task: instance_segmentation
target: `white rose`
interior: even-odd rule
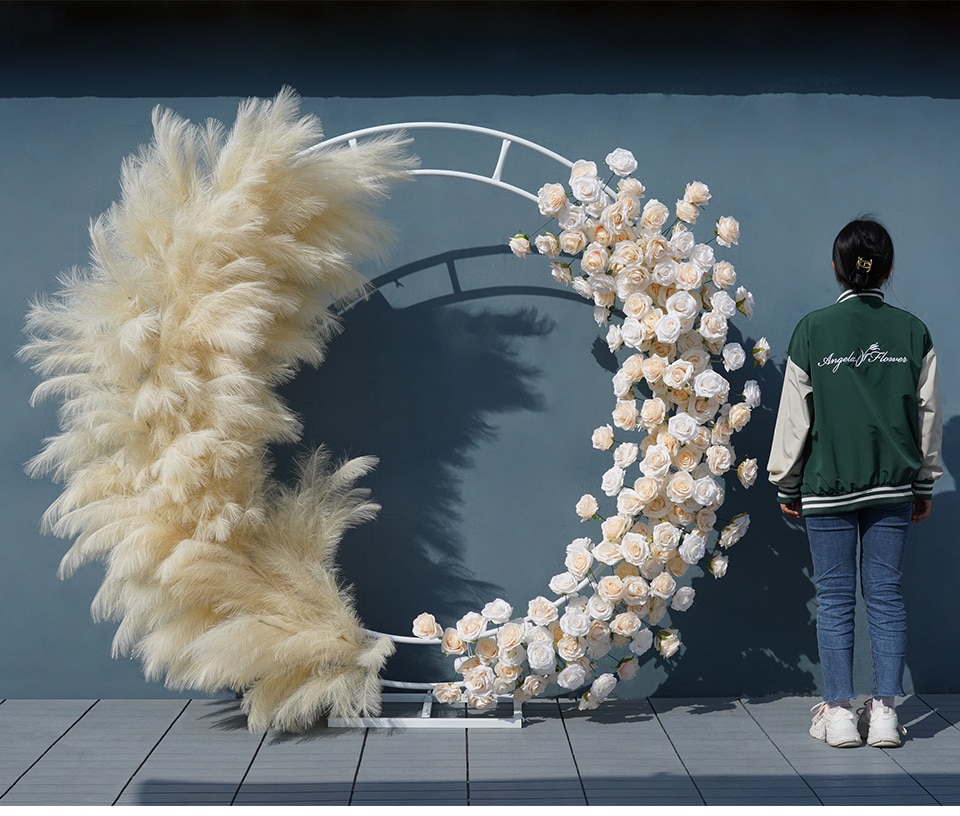
[[[624,483],[624,471],[621,467],[614,466],[603,474],[601,486],[604,493],[608,496],[616,496],[622,488]]]
[[[528,675],[524,680],[521,688],[524,693],[530,697],[535,697],[541,695],[546,690],[548,686],[546,678],[538,675]]]
[[[716,475],[722,475],[733,466],[734,456],[732,449],[728,446],[724,445],[712,445],[706,452],[706,460],[711,472]]]
[[[705,206],[711,198],[711,194],[707,185],[697,180],[686,185],[684,199],[698,206]]]
[[[735,218],[729,216],[725,216],[718,219],[716,227],[717,243],[722,246],[727,247],[737,244],[740,236],[740,226]]]
[[[638,412],[635,400],[618,400],[612,415],[614,425],[625,430],[633,430],[636,426]]]
[[[579,277],[574,278],[571,285],[575,292],[586,300],[593,300],[594,294],[586,278],[578,276]]]
[[[614,440],[613,428],[608,424],[597,428],[593,432],[591,439],[593,448],[600,450],[608,450],[612,447]]]
[[[618,513],[628,516],[636,516],[642,513],[645,503],[635,491],[629,488],[624,488],[619,494],[617,498],[617,507]]]
[[[648,543],[645,536],[632,532],[628,532],[623,537],[620,544],[620,551],[624,560],[631,564],[638,566],[649,556],[650,552]]]
[[[638,575],[632,575],[623,579],[624,585],[624,592],[622,600],[627,606],[641,606],[647,602],[649,595],[649,586],[645,579]]]
[[[728,563],[728,557],[718,553],[711,558],[709,565],[709,572],[719,579],[726,574]]]
[[[645,340],[646,332],[644,325],[639,319],[627,317],[620,328],[621,336],[624,344],[631,348],[639,348]]]
[[[589,629],[590,623],[590,619],[582,607],[568,607],[559,620],[561,630],[570,637],[584,637]]]
[[[712,278],[714,285],[720,288],[729,288],[735,284],[737,278],[735,269],[733,265],[726,261],[718,261],[713,267]]]
[[[680,220],[691,225],[695,224],[700,211],[697,205],[684,199],[676,201],[676,217]]]
[[[746,360],[746,354],[740,343],[729,343],[723,347],[722,355],[725,371],[732,371],[739,370],[744,364]]]
[[[624,399],[629,393],[635,381],[629,375],[621,369],[617,371],[612,380],[613,391],[615,396],[619,399]]]
[[[738,542],[746,533],[750,524],[750,518],[748,514],[744,513],[734,517],[730,524],[726,525],[721,532],[718,543],[724,548],[729,548]]]
[[[457,634],[460,639],[466,642],[470,642],[476,640],[482,633],[486,626],[486,622],[483,616],[475,612],[469,612],[457,622],[456,627]]]
[[[669,450],[663,445],[656,444],[650,446],[647,450],[643,460],[640,463],[639,467],[645,476],[655,479],[660,479],[669,471],[671,463],[671,456]]]
[[[568,201],[566,193],[562,185],[554,183],[550,183],[541,187],[538,192],[538,204],[539,210],[542,215],[550,217],[556,215],[567,206]]]
[[[654,625],[658,624],[666,614],[667,608],[665,600],[658,597],[651,597],[648,610],[646,615],[648,622]]]
[[[560,246],[557,237],[551,233],[546,233],[536,236],[535,243],[538,252],[543,255],[549,258],[555,258],[559,256],[560,252]]]
[[[660,488],[660,484],[658,480],[650,477],[643,477],[636,480],[634,484],[634,490],[644,504],[648,503],[654,499],[659,494]]]
[[[749,408],[753,409],[757,407],[761,404],[761,393],[760,388],[756,380],[748,380],[744,386],[743,395],[745,403]]]
[[[520,646],[524,637],[526,630],[526,624],[515,621],[512,621],[502,625],[497,633],[497,641],[501,650],[509,650]]]
[[[612,634],[626,637],[630,637],[639,630],[641,626],[641,621],[634,612],[626,611],[616,615],[611,622],[610,629]]]
[[[652,645],[653,639],[653,634],[651,630],[643,628],[634,635],[629,646],[629,650],[636,655],[641,655],[648,651]]]
[[[696,530],[688,533],[684,536],[683,541],[678,550],[678,553],[685,562],[692,565],[698,563],[705,554],[706,539],[701,530]]]
[[[636,170],[638,166],[637,162],[632,152],[623,148],[617,148],[606,156],[605,162],[610,169],[618,176],[623,177],[628,176]]]
[[[624,314],[629,318],[641,319],[651,310],[652,304],[650,297],[643,292],[631,294],[624,303],[623,308]]]
[[[576,504],[576,511],[582,520],[586,520],[591,518],[597,513],[598,509],[597,501],[591,494],[584,494]]]
[[[611,256],[611,264],[620,268],[627,267],[632,267],[641,264],[643,260],[643,252],[639,245],[633,240],[622,240],[617,243]]]
[[[601,527],[606,543],[615,543],[619,542],[623,535],[629,528],[632,522],[632,518],[619,514],[607,518],[602,522]],[[608,556],[604,563],[612,564],[617,562],[619,558],[613,550],[605,550]],[[594,547],[593,551],[594,557],[599,560],[600,556],[598,549],[605,543],[601,541],[601,544]],[[619,548],[614,548],[617,552]]]
[[[617,325],[613,324],[609,326],[606,338],[608,348],[611,353],[616,352],[623,344],[623,340],[620,329]]]
[[[441,704],[454,704],[462,702],[462,693],[457,683],[437,683],[433,689],[433,695]]]
[[[463,654],[466,650],[466,646],[460,638],[456,629],[448,627],[443,633],[441,647],[442,651],[447,655],[452,655]]]
[[[557,218],[558,223],[562,230],[579,231],[584,225],[587,219],[586,214],[582,207],[569,204],[558,213]]]
[[[604,197],[601,181],[594,175],[582,174],[571,178],[570,181],[571,192],[574,198],[587,205],[600,202]]]
[[[684,412],[678,412],[668,420],[668,428],[670,435],[683,444],[692,440],[697,436],[699,429],[699,425],[693,417]]]
[[[613,691],[617,684],[617,679],[613,674],[605,673],[596,678],[592,684],[589,693],[591,700],[599,702],[607,698]]]
[[[523,257],[530,253],[531,249],[529,240],[527,236],[523,234],[518,234],[510,238],[509,245],[512,252],[518,257]]]
[[[663,658],[670,658],[678,652],[680,647],[680,642],[679,633],[674,629],[664,629],[659,632],[657,638],[657,649]]]
[[[580,230],[568,230],[564,229],[561,233],[558,239],[559,246],[563,252],[569,255],[574,256],[578,255],[586,247],[586,237]]]
[[[645,359],[642,354],[633,354],[624,361],[621,368],[630,378],[633,382],[637,382],[642,379],[644,375],[643,370],[643,364]]]
[[[669,210],[666,206],[656,199],[651,199],[646,202],[641,215],[641,226],[644,231],[649,232],[659,232],[668,219],[670,214]]]
[[[614,606],[611,601],[602,595],[594,594],[588,601],[586,608],[587,613],[596,621],[603,621],[608,620],[614,615]]]
[[[588,547],[590,540],[585,538],[576,540],[567,546],[564,564],[569,572],[579,581],[583,579],[592,566],[593,562],[593,556]]]
[[[475,647],[475,653],[482,663],[489,665],[493,661],[498,658],[499,648],[495,639],[491,637],[483,637],[478,640]]]
[[[551,591],[558,595],[566,595],[575,592],[579,582],[570,572],[563,572],[552,577],[548,585]]]
[[[691,253],[691,260],[706,272],[714,265],[715,260],[713,248],[705,244],[697,244],[693,249]]]
[[[556,281],[565,285],[570,285],[573,280],[569,264],[555,262],[551,266],[551,275]]]
[[[676,590],[676,582],[672,575],[668,572],[662,572],[650,582],[650,593],[655,596],[666,599],[670,598]]]
[[[590,277],[590,282],[594,292],[601,291],[611,292],[616,283],[610,278],[608,285],[603,285],[607,282],[602,279],[609,277],[597,278],[606,270],[609,259],[608,249],[595,242],[588,245],[581,256],[580,263],[582,271]]]
[[[741,285],[736,291],[734,297],[736,304],[736,308],[745,315],[748,319],[752,318],[754,309],[754,298],[752,294]]]
[[[673,598],[671,605],[671,609],[682,612],[687,610],[693,605],[695,594],[695,590],[689,586],[684,586],[677,590]]]
[[[646,399],[641,407],[639,415],[640,421],[644,428],[651,430],[660,425],[664,420],[666,413],[666,405],[663,400],[658,397]]]
[[[616,575],[608,575],[601,578],[597,585],[597,592],[610,601],[615,603],[621,599],[624,589],[622,579]]]
[[[674,343],[680,335],[682,328],[682,323],[679,317],[674,314],[668,313],[659,319],[654,328],[655,333],[659,341],[665,343]]]
[[[699,265],[693,262],[686,262],[679,265],[676,276],[676,284],[678,288],[686,290],[698,289],[702,285],[703,277],[703,268]]]
[[[545,626],[559,618],[556,606],[549,600],[541,596],[538,596],[528,602],[528,616],[536,624],[540,626]]]
[[[569,690],[573,690],[581,687],[586,681],[587,677],[585,669],[578,663],[571,663],[558,674],[556,681],[558,685]]]
[[[723,398],[729,391],[729,382],[722,376],[716,372],[708,369],[697,375],[694,379],[694,391],[697,396],[703,397],[708,399],[713,398]]]
[[[706,533],[710,532],[716,524],[716,513],[711,509],[705,508],[697,512],[696,517],[696,524],[698,529]]]
[[[663,286],[671,286],[676,282],[679,265],[676,261],[671,258],[665,258],[656,264],[653,269],[653,277],[655,282]]]
[[[570,168],[570,183],[575,178],[582,175],[597,176],[597,167],[595,163],[591,161],[582,159],[578,159]]]
[[[646,505],[645,514],[649,519],[659,519],[664,517],[670,510],[671,504],[664,496],[657,496]]]
[[[676,549],[680,541],[680,532],[675,526],[668,522],[661,522],[654,527],[652,535],[654,548],[664,550]]]
[[[513,613],[513,609],[511,605],[503,599],[498,598],[493,601],[485,605],[481,611],[482,616],[492,623],[499,624],[504,624],[509,621]]]
[[[666,307],[669,313],[676,314],[680,319],[685,321],[695,317],[699,311],[699,307],[696,299],[687,291],[678,291],[669,297],[666,302]]]
[[[755,482],[758,474],[757,459],[746,459],[741,462],[737,469],[737,474],[741,484],[746,488],[750,488]]]
[[[556,665],[556,653],[552,644],[545,641],[539,641],[528,645],[527,652],[527,660],[530,667],[534,672],[546,674],[552,673]]]
[[[693,250],[696,242],[692,232],[685,229],[679,229],[680,225],[675,226],[675,232],[668,244],[668,249],[675,258],[680,259],[687,258]]]
[[[737,305],[733,298],[725,291],[720,290],[713,293],[710,298],[710,303],[712,310],[728,319],[734,317],[737,311]]]
[[[436,639],[442,637],[443,630],[436,621],[433,615],[425,612],[419,615],[413,622],[413,633],[416,637],[424,639]]]
[[[675,361],[667,366],[664,370],[661,378],[664,384],[674,389],[680,389],[689,382],[693,374],[694,367],[692,363],[687,360],[680,359]]]
[[[720,488],[717,482],[712,478],[707,475],[696,480],[694,484],[693,495],[694,500],[702,507],[709,507],[714,505],[720,495]],[[721,468],[725,461],[717,458],[721,454],[715,454],[715,463]]]
[[[732,431],[739,431],[743,429],[750,420],[752,413],[751,409],[744,403],[739,403],[731,407],[727,417],[727,421]]]
[[[576,661],[586,654],[586,644],[582,639],[566,634],[560,638],[556,645],[557,654],[568,663]]]
[[[764,336],[757,341],[752,350],[752,355],[756,364],[762,366],[766,363],[770,355],[770,345]]]

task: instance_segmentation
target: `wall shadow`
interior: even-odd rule
[[[471,467],[471,453],[496,441],[495,416],[505,412],[543,410],[543,401],[535,384],[540,372],[520,360],[514,346],[516,339],[548,335],[555,326],[531,308],[502,311],[418,305],[395,310],[378,291],[345,314],[343,332],[331,342],[327,359],[320,368],[304,370],[279,393],[302,418],[305,428],[302,444],[313,447],[323,444],[340,456],[374,454],[381,460],[376,470],[361,483],[383,507],[377,519],[350,532],[342,543],[339,561],[345,581],[352,584],[360,617],[370,629],[409,636],[411,620],[426,609],[447,623],[503,593],[499,587],[476,580],[464,567],[465,543],[461,530],[462,493],[457,470]],[[438,649],[401,645],[382,676],[389,679],[424,681],[453,676],[452,664]],[[274,451],[279,479],[289,479],[297,449],[287,445]]]
[[[931,516],[927,521],[911,527],[905,555],[903,589],[908,619],[907,663],[916,693],[960,693],[960,664],[955,647],[960,641],[960,615],[957,608],[954,583],[960,572],[960,543],[952,514],[959,492],[955,490],[935,494]],[[942,453],[945,468],[955,480],[960,479],[960,416],[954,416],[944,424]]]

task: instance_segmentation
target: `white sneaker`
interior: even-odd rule
[[[831,712],[828,703],[824,702],[814,706],[811,711],[815,711],[809,733],[813,738],[824,741],[831,746],[841,748],[862,746],[862,741],[853,712],[847,708],[835,708]]]
[[[875,699],[867,700],[864,707],[858,710],[859,717],[857,725],[859,733],[866,739],[868,746],[886,748],[899,747],[902,743],[902,735],[906,735],[906,728],[899,724],[896,712],[892,707],[885,706]]]

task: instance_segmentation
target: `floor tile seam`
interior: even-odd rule
[[[97,704],[100,700],[94,700],[74,721],[67,729],[37,757],[6,789],[0,795],[1,801],[18,783],[22,779],[61,741]]]
[[[242,776],[234,791],[229,804],[233,805],[249,773],[255,762],[261,748],[266,740],[269,733],[269,729],[264,731],[256,748],[251,756]]]
[[[804,776],[766,730],[743,700],[742,698],[738,698],[737,703],[757,725],[757,726],[777,752],[794,772],[812,794],[820,801],[819,796]]]
[[[655,707],[651,698],[646,698],[646,701],[652,712],[664,736],[670,745],[694,789],[702,804],[706,806],[706,801],[697,784],[694,778],[668,732]]]
[[[184,704],[181,709],[147,753],[130,776],[117,795],[111,804],[115,806],[133,780],[160,745],[164,739],[187,709],[191,701],[187,700]]]
[[[576,755],[567,725],[567,719],[564,715],[564,707],[558,702],[557,707],[564,736],[567,744],[577,777],[578,782],[583,796],[583,800],[586,805],[590,804]]]
[[[350,790],[347,803],[348,806],[352,804],[363,759],[368,736],[370,733],[370,728],[363,728],[363,737],[360,746],[360,750],[357,758],[353,776],[351,782]]]

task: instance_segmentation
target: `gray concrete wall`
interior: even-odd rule
[[[366,483],[385,507],[378,520],[348,535],[341,560],[368,626],[405,635],[414,615],[428,608],[448,621],[500,594],[522,608],[560,568],[564,545],[583,532],[571,508],[582,492],[596,492],[608,458],[590,448],[589,433],[610,416],[609,357],[597,348],[598,331],[586,306],[560,297],[544,262],[481,251],[542,223],[534,206],[499,190],[465,182],[424,178],[399,190],[382,211],[401,236],[383,266],[364,268],[373,280],[411,263],[424,267],[351,310],[321,369],[304,371],[283,393],[305,420],[305,444],[325,443],[337,453],[378,454],[382,464]],[[925,94],[920,71],[888,96],[872,93],[793,93],[782,73],[780,92],[754,93],[753,76],[775,60],[741,66],[720,94],[691,79],[693,93],[667,85],[611,94],[601,80],[591,92],[563,94],[548,80],[543,93],[522,96],[490,92],[512,67],[489,64],[489,80],[445,94],[411,80],[407,94],[378,95],[372,83],[347,96],[328,75],[319,96],[304,92],[303,109],[319,115],[329,136],[376,124],[419,120],[465,122],[511,132],[569,157],[597,160],[619,145],[636,153],[648,195],[671,203],[691,179],[706,181],[715,195],[707,216],[736,215],[743,228],[741,245],[727,254],[758,303],[755,319],[736,324],[747,339],[766,335],[775,351],[772,363],[758,372],[765,403],[737,445],[738,452],[766,460],[787,340],[799,316],[836,298],[829,251],[837,229],[862,211],[878,214],[895,237],[897,264],[888,299],[926,320],[942,358],[947,476],[939,483],[932,519],[913,531],[905,581],[910,619],[908,686],[924,692],[957,692],[960,666],[949,648],[960,636],[952,585],[960,563],[952,512],[960,454],[960,387],[950,357],[960,341],[952,241],[957,214],[950,194],[960,186],[953,138],[960,125],[960,99],[941,83]],[[147,95],[103,92],[64,98],[38,95],[27,81],[0,101],[0,241],[4,249],[0,330],[6,405],[0,423],[0,499],[6,530],[0,541],[1,697],[139,697],[165,693],[143,681],[136,664],[108,657],[112,626],[91,623],[87,610],[101,574],[90,566],[65,583],[56,580],[56,566],[67,544],[37,534],[39,515],[58,493],[55,485],[27,480],[22,465],[56,429],[55,407],[28,408],[36,377],[14,358],[28,301],[55,288],[59,272],[87,261],[86,223],[117,198],[120,161],[150,137],[149,110],[159,102],[190,118],[232,120],[241,90],[205,95]],[[750,491],[730,488],[724,512],[749,511],[754,521],[749,535],[733,550],[727,578],[693,577],[698,602],[679,621],[687,649],[671,671],[651,661],[627,693],[681,695],[815,693],[819,688],[810,564],[804,534],[780,518],[772,489],[760,482]],[[422,135],[413,148],[427,165],[493,168],[497,151],[470,137]],[[445,659],[400,651],[389,672],[401,678],[448,670]],[[566,175],[546,162],[508,165],[511,180],[532,189]],[[870,692],[870,666],[861,619],[857,666],[858,689]],[[451,296],[450,263],[462,288],[500,287],[492,297]],[[290,81],[268,66],[248,67],[259,83]],[[280,475],[294,450],[276,451]],[[141,66],[145,87],[156,77]]]

